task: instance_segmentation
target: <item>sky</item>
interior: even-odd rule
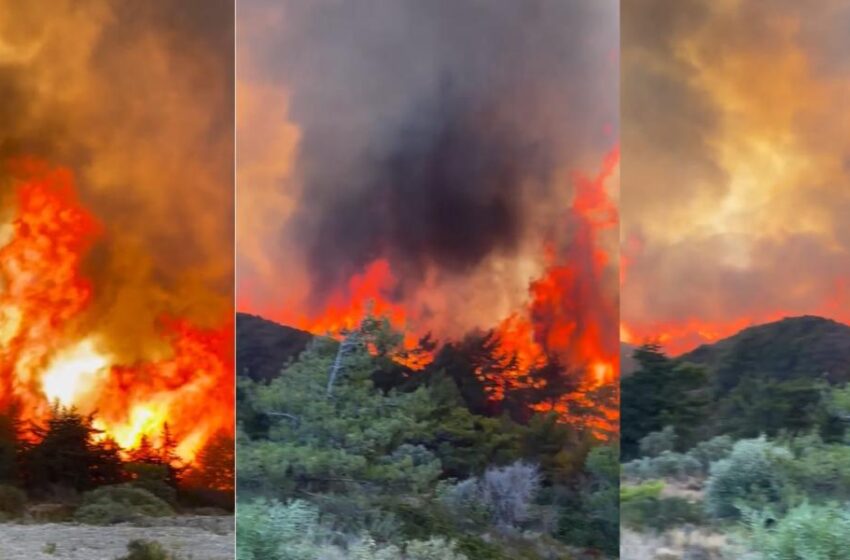
[[[850,4],[846,0],[749,2],[726,0],[637,0],[622,4],[622,103],[621,234],[623,273],[621,292],[621,337],[635,344],[654,337],[674,354],[731,334],[746,326],[797,315],[814,314],[850,322],[850,58]]]

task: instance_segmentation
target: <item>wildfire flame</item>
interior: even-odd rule
[[[613,175],[619,163],[619,149],[615,148],[605,158],[599,174],[591,178],[578,175],[575,180],[576,192],[569,214],[570,222],[575,225],[575,233],[560,256],[551,242],[545,249],[548,266],[543,276],[532,282],[530,288],[531,300],[524,314],[514,314],[500,324],[497,331],[506,351],[515,354],[526,368],[539,367],[547,356],[554,356],[565,364],[574,364],[585,368],[586,375],[582,384],[585,392],[616,383],[619,376],[619,357],[616,345],[617,301],[605,292],[604,278],[611,261],[609,254],[599,243],[599,236],[604,230],[617,227],[618,212],[606,189],[606,184]],[[603,410],[604,420],[588,420],[590,424],[604,432],[615,431],[618,414],[615,406]],[[578,399],[581,406],[592,407],[592,402],[582,396],[566,395],[566,399]],[[570,403],[565,401],[555,407],[567,415]]]
[[[183,319],[161,318],[162,339],[170,344],[171,356],[140,363],[124,364],[103,348],[98,331],[79,333],[95,296],[93,284],[81,272],[84,259],[94,243],[106,236],[103,228],[78,200],[71,171],[53,167],[32,158],[14,161],[9,168],[13,177],[12,217],[0,238],[0,408],[18,407],[23,421],[38,422],[45,418],[54,402],[96,416],[96,427],[126,450],[137,446],[144,435],[156,446],[166,422],[179,445],[176,453],[189,462],[216,431],[232,432],[233,380],[232,318],[218,329],[202,329]]]
[[[544,274],[529,283],[527,304],[506,317],[493,328],[498,345],[496,359],[512,362],[515,378],[497,380],[489,398],[496,400],[503,398],[506,391],[522,387],[523,380],[531,369],[542,367],[551,356],[584,369],[583,391],[591,391],[617,382],[619,371],[617,328],[618,304],[604,286],[604,278],[613,260],[600,242],[600,233],[618,226],[617,207],[607,192],[607,184],[619,165],[619,149],[615,148],[605,156],[601,171],[594,177],[574,176],[575,195],[565,218],[573,229],[569,244],[560,248],[553,241],[540,248],[545,255]],[[273,314],[276,320],[315,334],[339,337],[342,331],[355,328],[367,313],[385,317],[396,327],[405,332],[405,349],[414,349],[430,324],[427,318],[418,316],[414,303],[398,300],[396,295],[397,280],[387,259],[380,258],[371,262],[362,272],[351,277],[346,285],[331,294],[320,308],[309,312],[291,309]],[[414,369],[421,369],[433,360],[433,353],[420,352],[401,356],[396,359]],[[616,431],[617,411],[612,408],[603,411],[605,421],[587,420],[595,428],[609,432]],[[565,402],[558,409],[565,414],[569,403]],[[586,398],[579,405],[593,406]]]

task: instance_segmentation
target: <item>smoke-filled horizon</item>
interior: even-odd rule
[[[642,0],[623,4],[623,157],[622,234],[625,271],[621,297],[625,338],[635,342],[658,336],[670,351],[679,352],[731,334],[748,325],[797,315],[816,314],[850,323],[850,136],[850,69],[846,55],[849,48],[850,3],[844,0],[803,3],[782,0],[768,3],[695,0],[676,2]]]
[[[271,2],[251,0],[238,4],[238,34],[252,39],[237,46],[237,143],[238,147],[237,304],[240,309],[287,322],[319,316],[331,305],[375,284],[381,296],[404,304],[405,316],[420,319],[443,335],[456,336],[473,327],[490,328],[527,300],[529,285],[548,265],[542,247],[549,242],[560,248],[572,240],[568,212],[574,193],[574,173],[596,174],[606,153],[618,142],[617,82],[618,9],[616,1],[434,2],[371,0],[354,4],[332,0]],[[607,287],[616,299],[616,285]]]

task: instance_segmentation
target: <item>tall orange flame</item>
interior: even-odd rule
[[[584,369],[582,388],[585,393],[617,383],[619,375],[619,359],[617,339],[618,300],[606,291],[605,274],[612,261],[598,239],[602,231],[618,226],[618,214],[616,205],[607,193],[606,185],[619,165],[619,148],[614,148],[605,158],[600,173],[594,177],[576,176],[574,200],[568,212],[570,223],[574,225],[574,234],[560,256],[552,242],[545,249],[548,265],[544,274],[530,285],[531,300],[524,314],[514,314],[500,324],[497,332],[506,349],[520,357],[520,362],[529,367],[539,367],[546,357],[556,357],[561,363]],[[601,411],[604,420],[570,418],[574,421],[586,422],[604,432],[615,432],[618,415],[616,405]],[[580,392],[579,395],[565,395],[562,403],[555,408],[564,414],[569,414],[570,404],[593,408],[593,403]]]
[[[189,461],[216,431],[232,432],[233,343],[231,319],[219,329],[203,330],[182,319],[162,319],[162,335],[172,348],[171,358],[124,365],[99,347],[99,332],[83,332],[82,321],[96,294],[92,283],[80,273],[83,260],[95,242],[106,234],[77,198],[71,171],[52,167],[34,159],[22,159],[11,164],[14,214],[0,239],[0,408],[17,407],[24,421],[39,422],[46,417],[53,402],[75,407],[85,414],[96,413],[96,426],[126,449],[137,446],[143,436],[156,443],[166,422],[179,443],[178,455]]]
[[[504,374],[505,379],[491,380],[490,399],[501,400],[507,391],[522,388],[524,383],[538,383],[527,376],[530,371],[544,366],[551,357],[585,371],[582,391],[587,392],[616,383],[619,371],[619,360],[617,331],[618,302],[606,278],[613,261],[600,239],[606,229],[616,234],[618,214],[615,202],[608,193],[608,184],[619,164],[619,148],[614,148],[605,156],[600,172],[591,178],[578,174],[574,176],[575,194],[564,221],[570,227],[570,240],[561,248],[552,240],[541,247],[546,263],[543,275],[529,283],[527,304],[505,317],[494,329],[498,346],[495,358],[511,364],[512,374]],[[378,258],[327,298],[319,309],[308,312],[296,309],[279,310],[269,318],[317,334],[339,336],[342,330],[355,328],[368,312],[388,318],[392,324],[406,333],[405,347],[412,350],[424,333],[423,326],[433,326],[433,322],[417,315],[415,302],[400,301],[396,291],[398,282],[387,259]],[[609,432],[616,431],[617,412],[612,408],[603,411],[605,421],[585,420],[597,428]],[[404,356],[398,360],[415,369],[420,369],[430,363],[433,355],[418,353],[412,358]],[[591,401],[572,394],[570,399],[579,399],[582,407],[593,407]],[[566,414],[566,401],[560,410]],[[444,333],[433,333],[438,339]]]

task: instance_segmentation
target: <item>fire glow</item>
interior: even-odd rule
[[[725,320],[716,320],[693,317],[685,317],[677,321],[661,322],[653,321],[620,323],[620,340],[635,346],[650,342],[658,344],[670,355],[676,356],[689,352],[704,344],[711,344],[732,336],[747,328],[805,314],[813,314],[834,319],[845,323],[850,322],[850,300],[847,288],[848,282],[844,279],[835,280],[833,292],[824,295],[822,302],[811,310],[778,309],[772,310],[742,310],[738,316],[732,316]]]
[[[552,239],[540,247],[544,264],[542,274],[529,282],[526,302],[496,324],[482,327],[492,329],[498,342],[497,358],[514,364],[511,378],[488,380],[495,386],[489,398],[501,401],[506,392],[523,388],[528,371],[544,366],[553,357],[569,368],[583,370],[580,395],[618,382],[619,362],[617,331],[618,304],[604,280],[616,261],[603,246],[600,238],[607,232],[616,234],[618,215],[615,203],[608,193],[609,183],[619,166],[619,148],[614,148],[605,157],[600,171],[594,176],[574,175],[574,196],[563,220],[570,232],[570,239],[560,246]],[[400,299],[397,295],[398,282],[389,260],[379,257],[328,296],[317,310],[289,309],[275,311],[259,311],[262,315],[314,334],[340,337],[343,331],[355,328],[367,313],[387,318],[393,326],[405,332],[404,347],[409,351],[414,350],[423,336],[430,333],[437,341],[448,342],[450,338],[440,330],[439,318],[418,311],[425,307],[419,302]],[[616,431],[617,411],[612,408],[602,411],[603,420],[574,418],[568,420],[588,423],[604,432]],[[427,366],[434,357],[433,353],[412,352],[413,356],[401,356],[396,360],[416,370]],[[570,404],[592,406],[591,400],[572,394],[554,408],[567,417]],[[566,402],[578,398],[580,403]]]
[[[95,427],[126,450],[136,447],[144,435],[156,446],[166,423],[179,445],[176,451],[184,461],[191,461],[207,440],[218,431],[232,432],[232,320],[215,329],[202,329],[181,318],[163,317],[160,322],[161,339],[170,347],[170,355],[152,352],[151,360],[139,363],[122,363],[102,344],[102,333],[85,325],[98,323],[89,315],[96,297],[95,286],[82,272],[85,258],[95,244],[106,239],[105,229],[78,201],[72,172],[31,159],[15,161],[10,167],[13,176],[10,219],[0,243],[0,409],[15,408],[24,422],[42,422],[55,402],[85,414],[95,414]]]

